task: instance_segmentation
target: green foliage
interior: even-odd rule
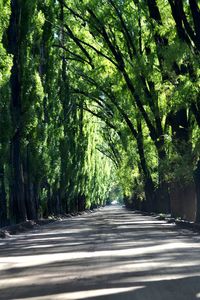
[[[9,1],[0,1],[0,12],[1,10],[0,19],[0,100],[1,98],[0,105],[0,160],[0,164],[7,162],[8,158],[7,154],[11,128],[10,118],[9,111],[9,83],[10,73],[12,65],[12,57],[7,52],[4,45],[3,41],[5,33],[7,29],[9,23],[10,11]]]
[[[31,203],[39,215],[57,214],[80,210],[93,206],[104,205],[109,198],[117,197],[117,193],[130,198],[133,194],[138,199],[142,200],[149,195],[149,185],[152,193],[164,182],[181,181],[185,183],[193,181],[193,172],[200,157],[199,135],[200,113],[199,94],[200,88],[199,50],[195,42],[195,26],[188,2],[184,1],[183,6],[190,29],[189,33],[182,19],[183,29],[187,38],[181,36],[169,2],[164,0],[156,0],[159,16],[155,17],[148,5],[148,1],[96,1],[92,0],[76,1],[57,1],[49,0],[19,1],[20,11],[19,22],[14,25],[18,36],[17,50],[12,55],[8,54],[9,27],[12,21],[10,1],[0,0],[0,125],[0,164],[6,167],[6,182],[12,186],[9,173],[14,169],[8,154],[12,149],[13,138],[19,130],[19,155],[24,187],[24,194],[21,198]],[[14,96],[11,91],[11,74],[18,78],[20,106],[11,110],[10,106]],[[11,67],[17,60],[17,71]]]
[[[112,122],[122,133],[121,139],[126,141],[122,146],[119,142],[114,146],[121,155],[121,161],[117,172],[126,195],[130,195],[135,187],[134,180],[137,186],[141,192],[144,187],[145,175],[137,165],[141,163],[138,155],[139,151],[137,143],[132,143],[132,138],[119,108],[114,105],[112,100],[105,96],[105,90],[108,94],[112,91],[118,104],[136,128],[136,118],[143,118],[144,144],[144,151],[146,159],[146,166],[156,188],[163,181],[172,181],[182,176],[185,182],[192,180],[192,174],[194,167],[194,161],[191,151],[186,149],[185,143],[191,143],[186,134],[182,139],[177,137],[183,122],[177,118],[178,125],[174,124],[172,119],[169,123],[171,113],[176,117],[176,113],[183,109],[187,110],[187,125],[186,131],[192,132],[191,113],[190,107],[193,102],[197,103],[199,92],[199,78],[198,57],[188,44],[181,40],[175,29],[176,22],[172,15],[170,4],[161,0],[157,2],[162,22],[149,18],[149,9],[146,4],[139,2],[136,6],[130,1],[123,2],[101,1],[97,3],[93,1],[86,1],[79,3],[68,2],[70,9],[66,8],[65,12],[69,19],[68,25],[72,33],[67,36],[70,40],[69,49],[85,59],[89,55],[94,66],[93,70],[86,62],[76,60],[68,62],[73,72],[73,77],[77,79],[72,85],[88,92],[88,95],[99,94],[104,90],[103,108],[96,105],[95,100],[91,99],[88,105],[105,120],[109,120],[104,108],[109,106],[113,115]],[[88,53],[83,52],[76,40],[72,38],[72,34],[81,41]],[[188,12],[189,8],[186,4],[184,9]],[[81,100],[87,103],[84,95]],[[126,151],[122,148],[126,143]],[[140,97],[141,105],[137,104]],[[182,148],[181,154],[178,148]]]

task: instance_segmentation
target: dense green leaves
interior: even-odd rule
[[[136,203],[141,209],[170,212],[173,196],[173,186],[181,188],[195,184],[198,191],[198,181],[196,177],[199,159],[200,93],[200,71],[199,67],[200,33],[199,19],[200,13],[198,1],[149,0],[143,1],[92,0],[78,1],[65,0],[27,1],[13,0],[15,1],[0,1],[0,93],[1,97],[0,110],[0,145],[1,199],[0,204],[4,211],[4,224],[8,218],[14,221],[18,221],[28,218],[37,218],[43,215],[66,213],[104,204],[109,195],[123,194],[128,202]]]

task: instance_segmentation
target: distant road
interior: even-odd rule
[[[176,226],[128,211],[118,206],[110,206],[93,213],[53,223],[32,232],[16,236],[7,240],[0,240],[0,299],[5,300],[26,300],[70,300],[74,299],[131,300],[200,300],[200,235],[181,229],[177,229]]]

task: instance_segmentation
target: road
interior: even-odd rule
[[[34,231],[16,236],[6,240],[0,240],[0,300],[17,300],[21,299],[36,300],[68,300],[77,299],[117,300],[121,299],[142,300],[189,300],[200,299],[200,235],[187,230],[179,229],[174,224],[167,224],[163,221],[159,221],[152,217],[140,215],[117,206],[110,206],[97,212],[61,221],[57,221]]]

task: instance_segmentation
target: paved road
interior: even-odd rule
[[[90,214],[50,224],[37,231],[18,236],[8,240],[0,240],[0,299],[5,300],[18,299],[41,300],[67,300],[78,299],[117,300],[121,299],[142,300],[189,300],[200,299],[200,235],[182,229],[178,229],[173,225],[131,212],[116,206],[112,206],[101,210],[94,214]]]

